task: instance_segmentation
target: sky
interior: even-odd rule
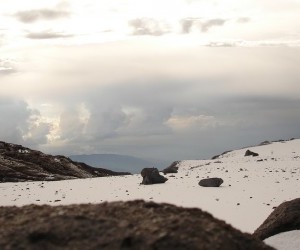
[[[187,159],[204,159],[227,150],[255,144],[267,140],[300,138],[300,0],[243,0],[159,0],[146,1],[120,0],[54,1],[46,0],[34,1],[0,0],[0,140],[24,145],[47,153],[68,155],[79,154],[106,153],[124,154],[147,158],[161,159],[169,161]]]

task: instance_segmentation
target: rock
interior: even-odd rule
[[[178,169],[177,165],[179,164],[179,161],[174,161],[176,162],[173,162],[170,166],[166,168],[162,171],[164,174],[171,173],[178,173]]]
[[[264,141],[260,143],[259,146],[268,145],[272,143],[269,141]]]
[[[154,249],[193,249],[208,250],[213,249],[218,250],[225,249],[248,250],[269,250],[273,249],[261,241],[247,234],[235,229],[226,223],[199,209],[178,207],[171,205],[140,201],[131,201],[129,202],[119,202],[96,204],[89,204],[62,206],[41,206],[33,205],[21,207],[0,207],[0,249],[66,249],[86,249],[90,250],[97,249],[143,249],[147,250]]]
[[[141,174],[143,178],[142,184],[146,185],[153,184],[165,183],[168,179],[165,177],[159,174],[159,172],[157,168],[144,168],[141,172]]]
[[[223,179],[219,178],[206,178],[208,179],[204,179],[200,180],[199,185],[203,187],[218,187],[223,183]]]
[[[274,210],[269,216],[262,224],[259,228],[256,229],[253,235],[259,239],[263,240],[269,237],[283,232],[295,230],[300,230],[300,197],[291,201],[284,202],[276,208]]]
[[[246,151],[244,156],[251,156],[255,157],[259,156],[259,154],[251,151],[249,150]]]
[[[216,155],[211,158],[213,160],[221,158],[219,157],[222,156],[233,151],[230,150],[228,151],[226,151],[218,155]]]

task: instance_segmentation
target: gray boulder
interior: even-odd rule
[[[203,187],[218,187],[223,183],[223,179],[219,178],[206,178],[208,179],[204,179],[200,180],[199,185]]]
[[[179,161],[174,161],[176,162],[173,162],[170,166],[166,168],[162,171],[164,174],[173,173],[178,173],[178,169],[177,165],[179,164]]]
[[[142,184],[147,185],[154,184],[165,183],[168,179],[165,177],[159,174],[159,172],[157,168],[144,168],[141,172],[141,174],[143,178]]]

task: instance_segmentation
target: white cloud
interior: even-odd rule
[[[49,134],[51,126],[50,123],[40,122],[40,115],[38,111],[39,110],[31,109],[25,101],[11,98],[7,97],[0,96],[0,115],[2,118],[0,124],[0,136],[1,140],[14,143],[18,143],[22,144],[27,143],[27,145],[36,146],[47,143],[47,135]]]
[[[167,120],[166,125],[170,127],[174,130],[176,131],[189,130],[194,130],[212,128],[218,126],[218,122],[216,118],[213,116],[198,115],[196,116],[178,116],[176,115],[171,117]]]
[[[49,30],[45,30],[47,31],[35,32],[29,32],[26,36],[27,38],[34,39],[50,39],[65,38],[69,38],[73,36],[74,35],[63,33],[65,32],[57,32]]]
[[[144,18],[136,18],[138,19],[133,19],[129,21],[129,27],[130,25],[133,29],[132,35],[143,35],[160,36],[170,32],[166,23],[154,19]]]
[[[66,18],[70,16],[70,13],[67,11],[51,9],[36,9],[32,10],[20,11],[16,13],[15,12],[15,17],[20,21],[24,23],[32,23],[41,20],[55,20],[61,18]]]

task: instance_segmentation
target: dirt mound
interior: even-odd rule
[[[259,240],[254,238],[235,229],[225,223],[214,218],[209,214],[198,209],[192,209],[182,208],[171,205],[140,201],[104,203],[96,205],[77,205],[52,207],[31,205],[23,207],[0,207],[0,249],[26,249],[244,249],[272,249]]]
[[[128,173],[119,173],[104,169],[94,168],[83,163],[75,162],[64,156],[54,156],[45,154],[39,151],[34,150],[15,144],[0,142],[0,182],[36,181],[58,180],[80,178],[102,177],[104,176],[130,174]]]
[[[291,201],[285,202],[276,208],[256,231],[255,231],[253,235],[258,238],[263,240],[269,237],[277,234],[283,232],[295,230],[300,230],[300,198]]]

